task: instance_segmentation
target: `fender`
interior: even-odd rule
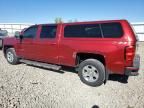
[[[15,46],[15,45],[17,41],[18,40],[14,37],[7,37],[3,39],[3,46]]]
[[[3,51],[3,52],[5,56],[6,49],[11,47],[15,47],[17,41],[15,37],[5,37],[3,40],[3,49],[2,47]]]

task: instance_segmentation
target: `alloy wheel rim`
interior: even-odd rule
[[[98,80],[99,74],[99,73],[95,66],[91,65],[87,65],[83,67],[82,72],[83,77],[86,81],[90,82],[94,82]]]
[[[8,52],[7,55],[7,59],[9,62],[13,62],[14,59],[14,55],[10,52]]]

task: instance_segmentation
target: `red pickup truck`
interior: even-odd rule
[[[3,51],[6,58],[9,63],[14,65],[20,62],[22,62],[33,65],[45,67],[52,69],[60,70],[62,66],[68,66],[75,67],[80,77],[81,81],[88,85],[93,86],[99,86],[105,82],[108,78],[109,74],[117,74],[134,76],[139,74],[138,73],[140,62],[140,57],[136,54],[136,50],[137,44],[136,36],[127,20],[110,20],[108,21],[100,21],[82,22],[70,23],[48,24],[44,24],[34,25],[26,29],[16,36],[3,39]]]

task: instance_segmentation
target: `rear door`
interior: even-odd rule
[[[59,41],[58,36],[58,28],[57,30],[58,26],[56,25],[41,25],[40,30],[39,37],[37,43],[35,43],[36,47],[36,54],[38,55],[37,60],[44,62],[52,63],[57,64],[59,63],[58,59],[59,55],[59,47],[58,43],[59,45],[58,41],[59,43],[58,39]]]

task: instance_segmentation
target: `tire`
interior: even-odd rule
[[[99,61],[95,59],[88,59],[80,63],[79,67],[79,71],[78,73],[80,78],[82,82],[90,86],[97,87],[95,86],[99,86],[103,84],[105,79],[105,68],[103,64]]]
[[[6,58],[8,62],[9,63],[13,65],[15,65],[19,63],[19,59],[16,54],[14,48],[10,48],[6,50]]]

